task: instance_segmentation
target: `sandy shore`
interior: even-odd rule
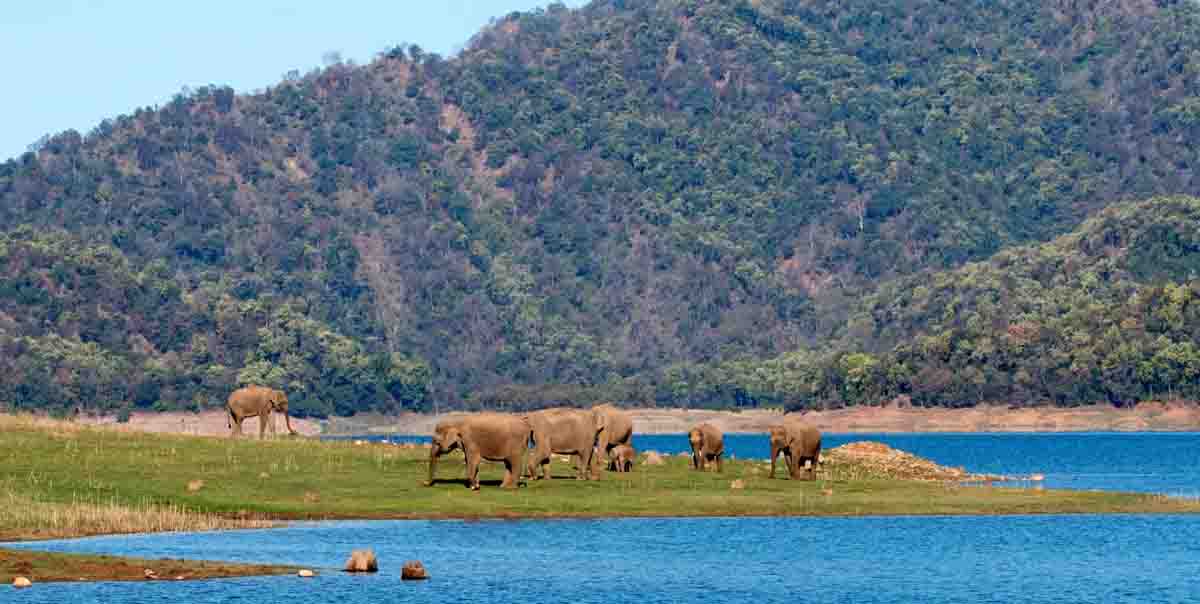
[[[1041,407],[1014,409],[998,406],[984,406],[962,409],[931,409],[891,406],[806,412],[802,417],[823,431],[835,433],[940,432],[1060,432],[1083,431],[1185,431],[1200,430],[1200,405],[1190,402],[1150,402],[1131,408],[1120,408],[1104,405],[1064,408]],[[635,431],[641,433],[683,433],[699,422],[711,422],[726,432],[762,432],[785,417],[781,411],[751,410],[738,412],[678,409],[633,409]],[[429,435],[438,421],[456,414],[406,414],[398,417],[334,419],[326,426],[331,433],[387,433]]]
[[[230,434],[226,412],[222,410],[210,410],[197,413],[184,412],[146,413],[133,413],[128,422],[118,423],[115,416],[92,417],[86,416],[77,419],[78,424],[103,425],[114,428],[135,431],[159,433],[174,433],[210,436],[226,436]],[[292,417],[291,424],[296,431],[305,436],[316,436],[322,433],[322,425],[319,421]],[[244,433],[257,436],[259,428],[258,418],[247,418],[242,425]],[[286,428],[282,417],[272,416],[272,420],[276,422],[277,434],[286,434]]]
[[[1200,431],[1200,404],[1193,402],[1150,402],[1127,408],[1099,405],[1070,408],[1035,407],[1014,409],[1000,406],[984,406],[960,409],[931,409],[890,406],[807,412],[802,417],[825,432],[840,433],[937,432],[1060,432],[1083,431]],[[682,433],[699,422],[711,422],[726,432],[762,432],[785,417],[782,412],[769,410],[723,411],[642,408],[631,410],[638,433]],[[292,426],[303,435],[380,433],[385,434],[429,435],[440,419],[462,414],[403,414],[399,416],[360,415],[355,417],[320,420],[292,418]],[[199,413],[135,413],[127,423],[119,424],[114,417],[80,418],[79,423],[107,425],[137,431],[222,436],[229,434],[224,411],[212,410]],[[248,434],[257,435],[257,418],[250,418],[243,425]],[[285,431],[281,419],[276,418],[280,434]]]

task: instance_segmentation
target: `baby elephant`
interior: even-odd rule
[[[631,446],[627,444],[623,444],[613,448],[610,452],[610,458],[609,469],[618,472],[630,472],[634,464],[637,454],[636,450]]]
[[[723,443],[723,435],[720,429],[710,423],[701,423],[693,428],[689,433],[689,439],[693,455],[693,468],[703,471],[707,461],[711,460],[715,461],[718,473],[722,471]]]

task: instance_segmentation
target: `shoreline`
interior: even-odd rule
[[[703,422],[712,423],[727,433],[763,433],[786,417],[799,417],[824,432],[838,434],[892,433],[1028,433],[1115,432],[1179,432],[1200,431],[1200,404],[1188,401],[1145,402],[1129,408],[1098,405],[1068,408],[1046,407],[1010,408],[1006,406],[980,406],[965,408],[921,408],[892,404],[875,407],[864,407],[786,414],[781,410],[716,411],[712,410],[661,408],[627,408],[633,417],[636,434],[685,434],[693,425]],[[443,419],[465,414],[461,411],[438,414],[407,413],[397,416],[364,415],[345,418],[331,418],[322,422],[322,435],[391,434],[410,436],[430,435],[435,425]]]
[[[670,408],[627,408],[634,420],[635,432],[642,434],[684,434],[696,423],[710,422],[728,433],[762,433],[786,417],[800,417],[824,432],[836,434],[943,433],[1187,432],[1200,430],[1200,403],[1193,401],[1153,401],[1122,408],[1105,405],[1093,405],[1067,408],[1038,406],[1015,408],[993,405],[958,408],[922,408],[893,403],[884,405],[786,414],[780,409],[714,410]],[[404,436],[428,436],[442,419],[470,413],[456,411],[441,413],[404,413],[397,415],[361,414],[349,417],[331,417],[326,419],[292,418],[293,426],[304,436],[347,436],[371,434],[392,434]],[[80,417],[73,421],[79,425],[100,426],[122,431],[203,436],[229,436],[225,413],[220,409],[197,412],[135,412],[126,423],[117,423],[114,416]],[[257,422],[251,418],[246,428],[248,434],[256,434]]]

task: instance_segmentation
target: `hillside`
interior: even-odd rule
[[[1114,202],[1166,194],[1198,194],[1200,114],[1200,6],[1186,1],[948,3],[920,0],[823,2],[664,0],[597,1],[578,11],[559,7],[501,18],[449,60],[414,48],[388,49],[367,65],[338,64],[245,96],[218,85],[106,122],[89,134],[62,132],[25,157],[0,165],[0,223],[9,226],[0,260],[0,344],[5,350],[0,400],[26,408],[214,406],[237,383],[260,380],[288,388],[302,414],[422,407],[431,401],[524,404],[531,400],[594,397],[672,404],[754,404],[799,398],[748,394],[738,368],[801,358],[844,359],[847,352],[907,355],[893,343],[946,328],[928,313],[884,314],[882,302],[854,311],[857,299],[916,289],[911,284],[1068,233]],[[1149,393],[1141,386],[1114,394],[1076,374],[1079,392],[1046,387],[1041,372],[1025,390],[966,389],[930,373],[907,387],[929,404],[967,404],[980,398],[1042,396],[1064,403],[1103,396],[1122,401]],[[805,399],[802,404],[863,402],[893,387],[847,391]]]
[[[766,361],[740,360],[709,366],[677,367],[676,395],[702,399],[735,398],[753,405],[783,405],[793,408],[825,408],[876,403],[901,397],[921,406],[970,406],[981,403],[1082,405],[1093,401],[1124,406],[1151,399],[1200,398],[1200,198],[1168,197],[1112,206],[1085,222],[1080,228],[1048,243],[1010,248],[985,261],[955,269],[906,277],[885,285],[856,305],[839,343],[822,352],[791,352]]]

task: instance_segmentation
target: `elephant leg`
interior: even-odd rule
[[[268,416],[260,413],[258,416],[259,424],[259,436],[260,440],[265,438],[265,434],[267,426],[267,420]]]
[[[506,471],[501,487],[510,489],[517,488],[517,482],[515,473],[520,467],[520,457],[509,457],[504,462]]]
[[[575,455],[576,459],[577,473],[576,480],[586,480],[590,468],[585,466],[585,458],[582,452],[577,452]]]
[[[715,456],[716,468],[717,473],[723,473],[723,453],[720,453]]]
[[[239,437],[243,435],[242,428],[242,418],[235,415],[232,416],[233,431],[232,433],[234,437]]]
[[[479,490],[478,472],[481,459],[479,454],[475,453],[468,453],[466,456],[466,469],[468,484],[472,490]]]

